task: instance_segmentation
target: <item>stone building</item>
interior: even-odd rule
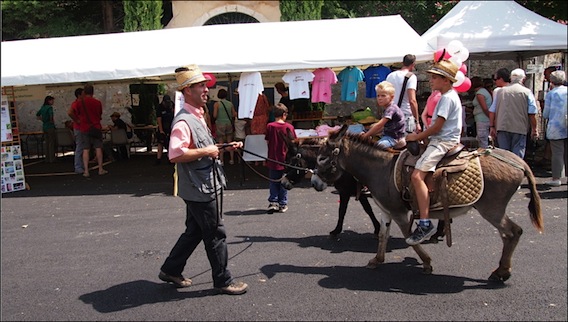
[[[237,23],[276,22],[280,21],[280,16],[279,1],[172,1],[172,18],[164,28],[171,28],[188,27],[208,25]]]

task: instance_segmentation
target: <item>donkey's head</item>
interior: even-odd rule
[[[287,150],[286,163],[289,165],[286,174],[282,180],[282,185],[289,190],[293,188],[293,185],[301,181],[306,175],[309,169],[314,169],[315,167],[317,152],[320,146],[320,140],[314,139],[310,139],[306,140],[301,143],[296,139],[293,138],[292,134],[288,131],[287,135],[280,134],[282,138],[287,144]]]
[[[286,157],[286,164],[290,165],[287,166],[286,173],[282,179],[281,184],[284,188],[288,190],[292,189],[294,184],[302,179],[306,172],[305,170],[300,170],[296,168],[302,168],[302,163],[301,156],[297,154],[299,150],[298,143],[294,140],[294,136],[288,128],[286,134],[281,133],[283,132],[278,132],[278,134],[282,140],[286,143],[287,150]]]
[[[343,125],[340,131],[332,132],[326,142],[321,147],[318,152],[316,169],[317,173],[317,177],[324,181],[325,183],[330,184],[334,183],[343,174],[343,170],[340,164],[340,158],[343,147],[342,139],[346,133],[349,125]],[[312,185],[314,185],[314,180],[312,180]]]

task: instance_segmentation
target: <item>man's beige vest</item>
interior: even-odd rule
[[[495,99],[497,100],[495,112],[496,118],[496,122],[495,126],[497,131],[503,131],[525,135],[530,131],[530,124],[528,112],[528,100],[531,93],[529,89],[518,83],[515,83],[508,86],[501,88],[498,92]]]

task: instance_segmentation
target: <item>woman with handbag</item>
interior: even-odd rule
[[[225,89],[219,89],[217,96],[220,100],[214,104],[213,111],[213,117],[215,120],[215,124],[217,143],[227,143],[233,141],[234,125],[234,120],[237,116],[237,113],[232,103],[227,98],[228,94]],[[229,164],[234,164],[234,151],[230,149],[230,159]],[[224,154],[222,151],[218,157],[223,165]]]

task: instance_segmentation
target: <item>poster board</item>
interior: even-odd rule
[[[1,153],[1,194],[26,189],[23,160],[18,128],[18,123],[15,106],[15,95],[12,87],[3,87],[1,99],[1,136],[2,140]]]

